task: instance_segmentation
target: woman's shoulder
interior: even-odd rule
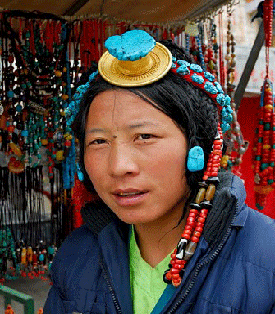
[[[57,252],[56,257],[58,258],[62,258],[70,255],[77,254],[86,253],[81,251],[87,251],[87,249],[90,249],[95,246],[97,242],[96,237],[92,231],[90,230],[86,224],[85,224],[80,227],[74,230],[69,234],[60,247]]]
[[[267,216],[245,205],[243,210],[245,214],[245,223],[238,229],[237,234],[237,239],[235,247],[237,248],[239,255],[243,260],[256,266],[267,270],[275,272],[275,265],[274,261],[275,257],[275,221]]]

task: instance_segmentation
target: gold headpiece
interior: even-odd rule
[[[139,30],[130,31],[120,36],[112,36],[106,41],[105,45],[108,49],[99,60],[98,69],[99,72],[104,79],[113,85],[125,87],[142,86],[150,84],[165,76],[172,66],[172,54],[164,45],[155,42],[153,38],[146,32]]]

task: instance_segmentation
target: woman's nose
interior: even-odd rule
[[[132,147],[126,143],[121,143],[113,145],[114,146],[110,149],[108,170],[110,175],[116,177],[116,176],[135,175],[139,173],[139,168],[136,156],[135,157],[134,151]]]

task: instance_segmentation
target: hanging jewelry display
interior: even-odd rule
[[[199,63],[199,61],[203,59],[202,53],[202,49],[201,52],[201,56],[199,50],[198,45],[201,46],[200,32],[199,29],[197,22],[189,22],[185,27],[186,41],[185,45],[187,53],[189,53],[191,58],[192,58],[194,63]],[[203,62],[204,64],[204,59]]]
[[[235,78],[236,56],[235,48],[236,44],[232,30],[232,2],[230,1],[227,5],[227,36],[226,55],[225,59],[227,63],[227,67],[226,72],[227,93],[231,98],[231,107],[233,111],[232,116],[231,130],[226,133],[227,148],[226,152],[222,158],[221,163],[221,171],[230,171],[240,177],[242,176],[240,169],[242,158],[244,154],[248,147],[248,142],[244,140],[241,131],[240,126],[237,120],[236,103],[235,105],[233,95],[234,97],[235,84],[234,86]],[[219,14],[219,22],[222,23],[221,19],[223,18]],[[221,70],[220,73],[224,73]]]
[[[218,18],[219,40],[220,46],[219,44],[218,60],[219,68],[218,73],[218,77],[221,85],[225,90],[225,77],[224,68],[223,49],[223,11],[221,10],[219,10],[218,14]]]
[[[217,67],[216,62],[217,64],[217,59],[214,58],[214,51],[213,46],[214,46],[213,42],[215,41],[215,47],[217,46],[216,33],[216,25],[215,25],[212,17],[211,17],[208,22],[208,27],[207,34],[208,44],[206,49],[205,50],[205,62],[207,65],[207,71],[216,76],[217,76]]]
[[[274,106],[273,85],[269,78],[269,49],[272,43],[273,6],[273,0],[266,0],[263,4],[263,18],[265,37],[266,65],[266,76],[262,87],[259,111],[258,116],[258,126],[255,131],[253,154],[254,172],[254,186],[256,206],[258,210],[263,210],[264,206],[265,206],[267,194],[275,188],[274,178],[275,170],[274,172],[275,152],[275,121]]]
[[[209,59],[208,66],[211,73],[215,75],[215,77],[218,77],[218,57],[219,47],[217,37],[217,26],[214,21],[214,19],[210,19],[210,39],[211,47],[209,53]]]
[[[42,166],[47,166],[53,192],[51,199],[55,199],[56,194],[61,195],[61,201],[54,205],[54,217],[59,218],[64,209],[62,203],[62,181],[60,176],[66,141],[64,137],[66,126],[64,110],[69,97],[70,89],[67,78],[66,56],[68,32],[67,34],[67,22],[50,19],[42,20],[33,13],[22,13],[22,17],[13,17],[11,11],[3,13],[1,24],[1,45],[3,53],[3,79],[1,83],[1,98],[4,111],[1,117],[1,129],[2,141],[1,150],[8,158],[8,167],[3,169],[1,182],[9,182],[1,187],[5,198],[1,199],[1,213],[0,231],[8,225],[16,240],[22,239],[27,248],[19,247],[22,259],[16,261],[20,266],[21,275],[26,275],[33,277],[32,271],[36,264],[46,266],[45,262],[44,253],[34,249],[37,245],[37,241],[47,241],[54,244],[61,239],[51,238],[51,228],[45,212],[43,192],[43,176]],[[55,234],[62,229],[62,218],[55,229]],[[2,271],[0,276],[9,279],[10,273]],[[58,192],[53,190],[55,186],[58,179]],[[59,166],[58,175],[54,169],[55,165]],[[43,155],[47,156],[48,160],[46,165]],[[19,29],[14,30],[14,25],[19,25]],[[3,115],[7,117],[4,122]],[[16,19],[17,23],[13,23]]]

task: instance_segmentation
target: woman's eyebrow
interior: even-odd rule
[[[143,122],[131,124],[128,127],[131,129],[138,128],[146,126],[161,126],[158,124],[153,122],[149,122],[145,121],[146,122]]]
[[[140,128],[146,126],[155,126],[159,127],[160,125],[160,124],[152,122],[146,121],[144,122],[139,122],[127,125],[125,128],[128,129],[133,129]],[[108,131],[107,129],[101,128],[92,128],[88,130],[87,133],[91,134],[98,133],[107,133]]]
[[[107,133],[107,130],[100,128],[94,128],[90,129],[86,132],[91,134],[96,133]]]

